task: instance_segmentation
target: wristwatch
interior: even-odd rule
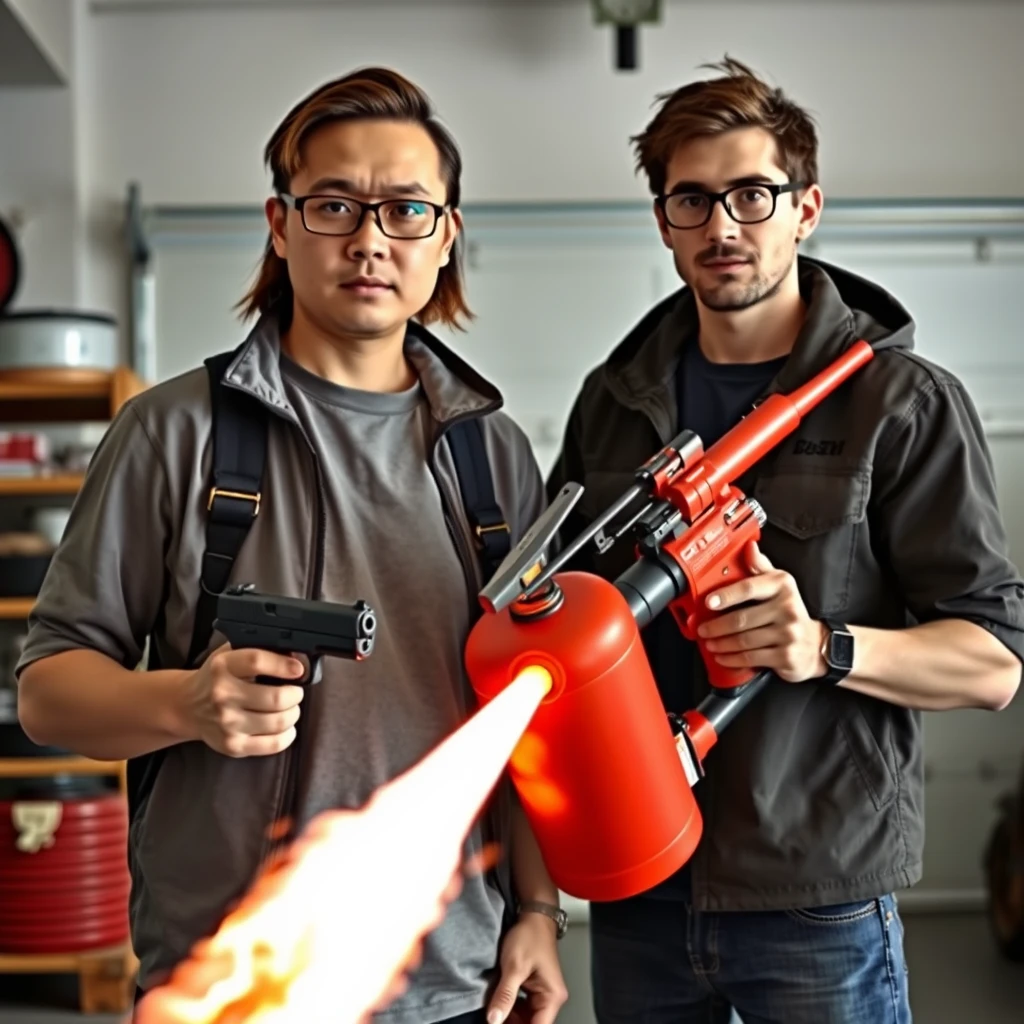
[[[524,901],[519,903],[519,913],[530,912],[540,913],[554,921],[556,925],[556,939],[561,940],[567,932],[568,922],[568,916],[565,910],[556,905],[538,901]]]
[[[854,654],[854,637],[846,625],[832,619],[826,618],[822,620],[827,632],[820,652],[827,665],[827,671],[820,679],[825,682],[837,683],[846,677],[853,668]]]

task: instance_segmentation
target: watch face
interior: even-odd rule
[[[829,649],[829,660],[833,667],[848,670],[852,669],[854,650],[854,641],[851,633],[835,631],[831,635]]]

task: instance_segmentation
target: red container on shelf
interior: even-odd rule
[[[127,859],[128,825],[126,800],[120,792],[73,797],[57,790],[52,801],[33,794],[31,798],[0,801],[0,953],[29,955],[72,953],[119,946],[129,942],[128,906],[130,882]]]

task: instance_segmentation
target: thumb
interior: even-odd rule
[[[500,980],[488,1007],[487,1018],[487,1024],[501,1024],[505,1021],[515,1004],[521,984],[526,980],[526,973],[516,968],[503,968]]]
[[[770,571],[774,568],[772,564],[765,554],[761,551],[756,541],[751,541],[748,545],[745,553],[748,566],[754,573],[759,574]]]

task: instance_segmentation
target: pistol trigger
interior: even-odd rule
[[[318,654],[308,656],[309,668],[308,676],[304,681],[311,685],[319,683],[322,678],[322,656]]]

